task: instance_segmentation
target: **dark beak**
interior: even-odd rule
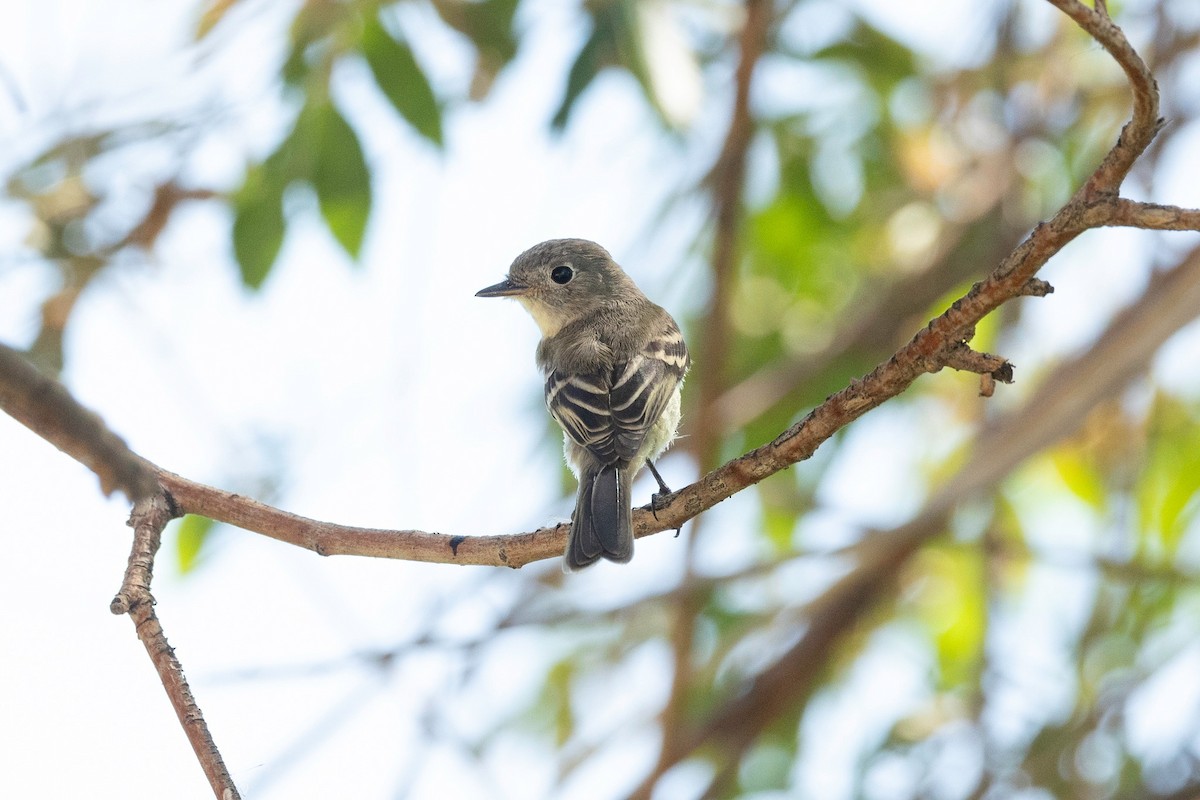
[[[505,280],[476,292],[476,297],[505,297],[521,295],[527,291],[527,287],[516,284],[506,278]]]

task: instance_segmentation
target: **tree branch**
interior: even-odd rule
[[[1095,172],[1080,189],[1076,196],[1092,199],[1105,194],[1115,194],[1135,162],[1157,134],[1162,121],[1158,118],[1159,94],[1157,83],[1146,64],[1134,49],[1121,30],[1108,15],[1106,6],[1101,2],[1096,9],[1089,8],[1078,0],[1048,0],[1097,41],[1113,58],[1125,73],[1132,92],[1133,110],[1132,119],[1123,128],[1116,146],[1111,149]]]
[[[165,689],[182,727],[218,800],[237,800],[240,796],[217,748],[185,678],[181,664],[168,642],[154,609],[155,601],[150,590],[155,555],[160,545],[163,528],[178,514],[168,497],[160,492],[139,500],[134,504],[129,523],[134,529],[133,544],[123,584],[109,607],[114,614],[129,614]]]
[[[1091,211],[1097,226],[1115,226],[1159,230],[1182,231],[1193,231],[1200,230],[1200,210],[1130,200],[1125,198],[1114,197],[1095,205]]]
[[[645,507],[634,512],[634,530],[638,537],[673,529],[736,493],[808,457],[838,430],[909,387],[920,375],[946,367],[981,319],[1015,296],[1044,293],[1045,283],[1033,279],[1037,271],[1055,254],[1086,229],[1107,223],[1100,207],[1123,209],[1114,199],[1131,166],[1159,130],[1157,85],[1118,27],[1106,17],[1074,0],[1048,0],[1079,21],[1118,61],[1129,76],[1134,96],[1134,115],[1096,171],[1052,219],[1040,225],[982,281],[978,283],[883,364],[830,397],[777,438],[704,475],[699,481],[670,495],[669,502],[653,516]],[[314,521],[155,468],[159,482],[171,493],[182,512],[199,514],[327,555],[343,554],[449,563],[519,567],[560,553],[566,538],[566,524],[506,536],[454,536],[411,530],[364,529]],[[0,407],[98,473],[104,486],[121,486],[135,479],[112,477],[113,468],[88,436],[64,435],[62,415],[47,414],[33,401],[20,373],[32,368],[14,369],[12,350],[0,351]],[[64,412],[69,423],[77,418],[62,387],[50,398],[69,407]],[[1141,214],[1142,219],[1156,218],[1148,210]],[[98,419],[91,426],[104,430]]]
[[[755,70],[768,42],[775,6],[768,0],[745,0],[745,21],[738,35],[738,59],[731,116],[724,143],[708,180],[711,196],[714,233],[712,260],[713,288],[704,321],[697,357],[697,399],[687,442],[702,470],[709,470],[718,463],[723,435],[718,399],[728,384],[732,302],[740,256],[747,154],[756,129],[749,103]],[[659,714],[658,726],[662,734],[660,757],[647,786],[670,765],[662,759],[675,748],[674,738],[680,731],[694,677],[693,656],[697,619],[705,598],[693,582],[696,547],[703,533],[702,520],[695,520],[685,545],[684,574],[677,601],[673,606],[669,638],[673,667],[669,695]],[[648,795],[635,795],[630,800],[650,800]]]
[[[96,473],[105,494],[120,489],[133,500],[134,539],[125,579],[110,608],[130,615],[217,797],[236,798],[237,793],[156,616],[150,588],[154,559],[165,523],[183,512],[200,514],[327,555],[348,554],[447,563],[518,566],[560,554],[566,535],[566,524],[508,536],[449,536],[437,533],[357,528],[314,521],[169,473],[137,456],[96,416],[82,407],[58,382],[42,375],[14,350],[0,345],[0,408]],[[1024,458],[1067,434],[1083,413],[1144,369],[1148,355],[1200,309],[1200,255],[1153,284],[1136,307],[1115,321],[1096,346],[1035,393],[1024,412],[1004,418],[981,435],[973,459],[928,502],[923,514],[899,529],[870,538],[858,549],[859,565],[813,604],[805,637],[696,731],[665,739],[662,766],[676,763],[706,741],[721,741],[725,763],[719,783],[779,709],[804,702],[838,641],[889,586],[898,566],[941,530],[951,509],[965,497],[992,487]],[[1119,198],[1120,185],[1159,130],[1157,84],[1101,3],[1093,10],[1075,0],[1049,0],[1095,38],[1125,70],[1133,95],[1133,114],[1112,149],[1066,205],[1048,221],[1039,225],[988,275],[885,362],[830,397],[777,438],[713,470],[671,497],[655,516],[641,508],[633,516],[638,537],[677,527],[732,495],[808,457],[841,428],[908,388],[921,375],[948,366],[969,369],[1003,380],[1008,362],[967,348],[978,322],[1005,302],[1020,296],[1045,294],[1049,286],[1035,277],[1041,266],[1089,227],[1116,225],[1165,230],[1200,229],[1200,212]],[[738,199],[744,170],[744,147],[752,132],[745,96],[740,91],[726,147],[714,173],[724,202],[718,206],[714,261],[728,270],[734,262]],[[743,59],[738,81],[748,81],[753,60]],[[718,354],[724,343],[706,335],[706,346]],[[750,9],[771,7],[761,0],[750,0]]]
[[[941,250],[923,271],[897,277],[892,284],[881,288],[874,282],[858,291],[847,304],[838,322],[840,328],[822,351],[757,370],[735,385],[726,388],[716,403],[723,432],[737,431],[797,393],[798,387],[809,385],[833,365],[849,356],[858,358],[888,351],[907,331],[908,319],[925,311],[960,283],[979,274],[979,264],[997,263],[1020,242],[1025,230],[1012,231],[1000,209],[1003,193],[997,192],[990,208],[975,221],[949,232]],[[1001,236],[995,234],[996,228],[1004,230]]]
[[[868,538],[859,549],[859,566],[833,586],[810,608],[808,627],[802,639],[715,714],[692,736],[673,737],[677,750],[660,756],[660,765],[677,763],[706,742],[716,741],[723,763],[711,785],[722,786],[730,779],[745,750],[782,709],[803,704],[840,639],[891,585],[898,568],[927,540],[943,530],[948,514],[961,499],[994,485],[1026,457],[1075,429],[1084,411],[1128,381],[1170,334],[1200,313],[1200,259],[1195,256],[1148,289],[1141,302],[1114,321],[1099,342],[1027,403],[1025,411],[1003,418],[1010,425],[1026,425],[1034,419],[1035,435],[991,439],[981,437],[971,460],[928,504],[917,518],[898,529]],[[1096,206],[1122,207],[1113,203],[1129,170],[1153,139],[1159,127],[1157,85],[1140,58],[1105,13],[1094,11],[1073,0],[1049,0],[1079,23],[1110,52],[1126,72],[1134,95],[1134,113],[1118,140],[1089,179],[1050,221],[1039,225],[999,266],[883,365],[828,399],[776,440],[705,476],[697,485],[731,494],[783,459],[790,463],[807,457],[838,428],[906,388],[920,374],[962,361],[976,322],[1013,296],[1045,294],[1049,286],[1033,277],[1048,259],[1087,228],[1106,224]],[[1069,390],[1048,410],[1043,393],[1061,385],[1065,373]],[[649,795],[658,770],[636,792]],[[991,441],[1008,446],[999,454],[985,445]],[[1090,379],[1081,383],[1070,379],[1083,373]]]
[[[120,489],[132,502],[157,492],[158,486],[154,472],[145,461],[131,451],[122,439],[112,432],[99,417],[79,404],[62,384],[42,373],[17,351],[0,343],[0,408],[43,438],[91,470],[99,478],[102,492],[107,496]]]
[[[755,67],[766,45],[774,7],[766,0],[745,0],[745,23],[738,36],[739,58],[735,75],[735,90],[730,122],[722,148],[707,181],[711,188],[714,231],[712,263],[713,289],[701,334],[700,359],[695,371],[699,395],[689,443],[703,469],[712,469],[721,435],[717,399],[726,387],[731,324],[730,317],[738,261],[747,153],[756,128],[750,109],[750,90]]]
[[[735,768],[739,756],[783,710],[805,703],[836,646],[870,607],[893,587],[895,575],[924,542],[944,532],[950,513],[965,500],[991,489],[1026,459],[1075,432],[1092,408],[1114,395],[1146,369],[1152,355],[1174,333],[1200,315],[1200,252],[1197,248],[1180,266],[1155,278],[1141,297],[1117,316],[1093,346],[1077,358],[1055,370],[1055,377],[1033,393],[1021,407],[995,419],[981,432],[964,467],[936,492],[914,520],[893,530],[869,534],[855,549],[859,564],[808,607],[806,634],[786,654],[751,681],[747,689],[715,712],[698,731],[679,738],[683,744],[665,760],[675,764],[706,743],[716,742],[727,771]]]

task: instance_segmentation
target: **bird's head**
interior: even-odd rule
[[[552,337],[563,327],[602,308],[633,287],[632,282],[604,248],[593,242],[581,239],[559,239],[543,242],[525,251],[514,260],[505,280],[476,292],[478,297],[511,297],[518,300],[531,314],[545,337]]]

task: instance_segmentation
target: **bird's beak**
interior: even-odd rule
[[[503,297],[518,296],[523,294],[527,291],[527,287],[517,284],[506,278],[505,280],[476,292],[476,297]]]

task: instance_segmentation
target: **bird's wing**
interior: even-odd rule
[[[609,400],[610,377],[605,371],[587,374],[570,373],[554,370],[547,377],[545,387],[546,403],[552,415],[573,442],[589,451],[604,464],[614,463],[616,459],[613,443],[613,422]]]
[[[615,363],[612,369],[589,374],[568,374],[555,370],[546,377],[546,401],[551,413],[574,442],[587,450],[603,464],[628,463],[634,458],[651,428],[662,414],[688,367],[689,357],[681,335],[673,320],[667,315],[662,329],[631,358]]]

